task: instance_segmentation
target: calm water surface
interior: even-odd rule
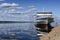
[[[36,34],[37,34],[35,30],[34,23],[4,23],[0,24],[0,37],[1,39],[0,40],[2,39],[5,40],[39,40]]]

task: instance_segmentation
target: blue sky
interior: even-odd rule
[[[19,9],[20,11],[23,10],[22,12],[28,12],[28,11],[31,11],[31,10],[34,11],[35,10],[36,13],[38,10],[39,12],[43,11],[43,8],[44,8],[44,11],[51,11],[53,13],[54,16],[60,17],[60,0],[0,0],[0,5],[4,4],[4,3],[11,4],[12,5],[14,3],[14,4],[18,4],[20,8],[23,8],[21,10]],[[4,7],[6,7],[4,6]],[[29,7],[31,7],[29,8]],[[14,12],[16,11],[16,10]],[[5,4],[6,5],[6,4]],[[1,8],[2,9],[2,8]],[[4,9],[5,10],[5,9]],[[32,10],[33,9],[33,10]],[[34,14],[34,13],[33,13]],[[25,15],[26,16],[26,15]]]

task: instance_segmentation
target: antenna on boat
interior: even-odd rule
[[[45,10],[45,8],[43,8],[43,13]]]

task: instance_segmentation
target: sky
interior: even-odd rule
[[[19,20],[20,17],[20,20],[32,20],[28,18],[32,18],[32,17],[30,17],[31,16],[31,12],[33,15],[38,12],[41,12],[42,11],[52,12],[55,17],[59,17],[60,18],[60,0],[0,0],[0,20],[6,20],[7,19],[8,20],[12,19],[12,20]],[[8,13],[22,13],[22,14],[8,14]],[[36,12],[34,13],[34,12]],[[29,14],[28,14],[29,13]],[[9,19],[8,19],[9,18]]]

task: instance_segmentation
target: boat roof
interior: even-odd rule
[[[52,14],[52,12],[36,12],[39,14]]]

